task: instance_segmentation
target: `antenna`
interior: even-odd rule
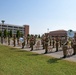
[[[49,28],[47,28],[47,33],[49,33]]]

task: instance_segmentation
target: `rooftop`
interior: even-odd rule
[[[20,25],[8,24],[4,23],[4,25],[12,26],[23,27],[23,24],[22,26]],[[3,24],[1,23],[0,23],[1,26]]]

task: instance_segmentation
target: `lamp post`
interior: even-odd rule
[[[4,20],[0,21],[2,22],[2,31],[1,40],[2,45],[3,43],[3,26],[5,21]]]
[[[47,28],[47,33],[49,33],[49,28]]]

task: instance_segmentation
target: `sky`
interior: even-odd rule
[[[55,30],[63,29],[66,30],[73,29],[71,30],[76,31],[76,0],[0,0],[0,21],[3,20],[5,20],[5,23],[10,24],[18,25],[22,26],[26,24],[30,26],[30,34],[41,34]]]

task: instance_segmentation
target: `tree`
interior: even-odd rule
[[[40,35],[38,35],[38,38],[40,38]]]
[[[10,32],[9,30],[7,34],[8,38],[8,45],[10,45]]]
[[[17,30],[16,37],[19,38],[20,36],[20,32],[21,31]]]
[[[4,33],[4,38],[8,37],[7,36],[7,30],[5,28]]]
[[[21,31],[20,36],[23,37],[23,33]]]
[[[6,44],[8,33],[7,35],[7,30],[5,29],[3,33],[4,41]]]
[[[12,37],[12,31],[11,29],[9,33],[10,37]]]
[[[35,33],[35,38],[37,38],[37,35]]]
[[[7,35],[8,36],[10,36],[10,32],[8,30]]]

